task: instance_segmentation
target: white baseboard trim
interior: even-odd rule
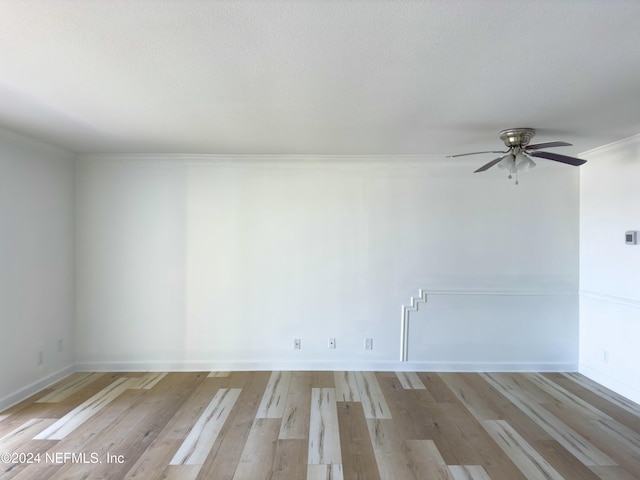
[[[562,363],[546,362],[513,363],[505,362],[476,362],[405,362],[399,361],[377,362],[296,362],[268,361],[252,362],[187,361],[183,362],[81,362],[76,365],[76,371],[118,372],[167,371],[176,372],[199,371],[352,371],[406,371],[429,372],[576,372],[579,364],[571,362]]]
[[[62,369],[32,383],[0,399],[0,412],[1,412],[17,404],[42,390],[76,372],[76,366],[72,364]]]
[[[580,362],[578,372],[605,387],[639,404],[640,404],[640,390],[632,387],[621,381],[583,363]]]
[[[181,372],[206,371],[373,371],[451,372],[578,372],[578,364],[569,362],[564,363],[542,362],[513,363],[505,362],[500,363],[482,362],[403,362],[399,361],[377,362],[292,362],[273,361],[245,362],[240,361],[230,362],[209,361],[169,362],[82,362],[75,365],[70,365],[22,388],[0,399],[0,412],[4,411],[57,382],[76,372],[148,372],[158,371]],[[634,397],[613,387],[608,387],[637,402],[640,395],[637,391]],[[588,373],[583,374],[606,386],[609,385]]]

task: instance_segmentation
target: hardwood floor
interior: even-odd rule
[[[640,406],[575,373],[520,373],[310,372],[197,372],[189,373],[77,373],[0,414],[0,479],[112,479],[347,480],[426,479],[449,480],[623,480],[640,479]]]

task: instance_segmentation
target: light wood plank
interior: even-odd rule
[[[558,403],[544,405],[544,407],[562,421],[573,428],[592,443],[597,445],[619,465],[640,477],[640,452],[634,443],[640,444],[640,435],[615,420],[596,420],[582,416],[574,410],[566,408]]]
[[[54,441],[48,440],[33,440],[30,445],[30,449],[41,444],[48,445],[46,453],[61,454],[77,452],[84,453],[96,453],[104,463],[104,452],[109,451],[119,454],[126,450],[126,458],[124,464],[92,464],[88,466],[71,462],[43,463],[29,466],[17,479],[27,479],[42,478],[60,480],[79,478],[91,479],[109,474],[113,478],[122,478],[123,474],[135,461],[138,455],[148,446],[142,438],[148,427],[144,427],[143,433],[135,429],[150,418],[135,407],[145,395],[146,391],[128,389],[112,400],[107,405],[85,422],[81,424],[63,439]],[[161,421],[154,414],[152,422]],[[154,438],[152,433],[146,438],[150,441]],[[165,413],[159,413],[159,417],[163,417]],[[169,411],[169,417],[174,413]],[[142,411],[147,409],[143,406]]]
[[[456,402],[456,398],[446,384],[445,384],[437,373],[427,372],[418,372],[417,374],[425,386],[430,395],[436,403],[449,403]]]
[[[640,434],[630,429],[614,420],[595,420],[591,422],[596,425],[600,430],[608,435],[612,439],[627,448],[633,458],[633,462],[637,467],[637,472],[640,476]]]
[[[240,393],[241,389],[220,389],[211,401],[171,461],[170,465],[202,465],[217,438],[235,403]]]
[[[339,372],[334,372],[334,381],[335,383],[337,402],[359,402],[361,401],[355,372],[351,371],[343,371]]]
[[[388,406],[390,415],[401,439],[433,439],[435,426],[433,415],[434,409],[438,404],[430,394],[428,390],[404,390],[394,372],[381,373],[377,377],[379,385]]]
[[[277,371],[272,373],[263,396],[257,413],[256,418],[282,418],[283,416],[291,376],[290,372],[281,372]]]
[[[417,474],[417,478],[427,478],[433,480],[453,480],[453,477],[449,470],[436,445],[432,440],[408,440],[406,443],[409,456],[412,460]]]
[[[343,471],[345,478],[352,479],[380,480],[380,477],[366,420],[361,402],[338,402],[337,407]]]
[[[293,372],[291,376],[283,414],[283,418],[279,435],[279,440],[290,439],[307,440],[309,433],[309,423],[311,403],[311,378],[308,372]]]
[[[310,422],[309,433],[308,464],[342,464],[341,450],[336,399],[335,388],[313,388],[311,398]]]
[[[412,460],[409,456],[406,448],[395,427],[392,419],[368,419],[367,424],[372,443],[373,449],[381,480],[420,480],[415,471],[415,467]]]
[[[539,388],[546,392],[558,403],[577,412],[578,414],[587,419],[612,419],[608,415],[590,404],[539,373],[528,373],[523,375]]]
[[[344,480],[343,474],[342,465],[337,464],[327,465],[320,465],[315,464],[307,466],[307,480]]]
[[[160,478],[163,472],[180,447],[219,389],[217,382],[205,378],[181,405],[176,412],[159,433],[150,446],[140,457],[127,474],[126,479]],[[195,470],[190,468],[185,471]]]
[[[23,444],[31,439],[40,432],[53,424],[57,419],[48,419],[34,418],[29,420],[22,425],[0,438],[0,453],[9,453],[13,452]]]
[[[455,394],[458,399],[477,420],[483,420],[500,419],[500,414],[494,409],[489,406],[486,398],[471,385],[466,382],[464,376],[460,374],[440,373],[439,375],[444,382],[451,390]]]
[[[491,480],[491,479],[485,469],[480,465],[450,465],[448,467],[453,477],[453,480]]]
[[[270,478],[273,467],[273,461],[277,446],[280,427],[280,419],[274,419],[256,418],[252,426],[243,451],[240,461],[233,477],[233,480],[266,480]]]
[[[256,414],[270,377],[270,372],[233,372],[229,377],[227,387],[242,388],[242,392],[221,433],[218,440],[212,449],[199,475],[199,479],[231,480],[240,462],[251,433],[253,425],[256,420]],[[272,419],[269,423],[279,426],[281,419]]]
[[[166,376],[168,372],[149,372],[136,379],[136,380],[130,388],[139,389],[144,389],[148,390],[152,388]]]
[[[533,480],[565,480],[555,469],[504,420],[486,420],[481,423],[494,440],[507,455],[517,466],[528,479]]]
[[[72,375],[57,386],[55,388],[52,392],[42,397],[35,402],[39,403],[57,403],[63,401],[71,395],[81,390],[91,383],[104,375],[103,373],[78,373]]]
[[[308,446],[308,440],[287,439],[278,441],[273,463],[272,474],[269,480],[303,480],[306,478],[308,466],[307,462]]]
[[[289,372],[289,387],[280,398],[284,400],[283,418],[256,419],[260,405],[267,413],[265,398],[278,405],[274,372],[233,372],[221,377],[209,372],[174,373],[97,373],[93,382],[85,382],[91,374],[69,377],[0,414],[0,451],[51,453],[88,452],[123,454],[127,461],[120,465],[47,464],[0,465],[0,479],[23,480],[43,479],[64,480],[179,478],[183,480],[232,480],[234,476],[270,480],[301,480],[308,478],[385,479],[396,480],[437,478],[447,474],[450,480],[523,480],[530,478],[577,480],[627,480],[640,478],[640,417],[562,374],[488,374],[420,373],[403,376],[393,372]],[[198,423],[217,393],[239,388],[239,394],[215,438],[208,439]],[[78,423],[64,438],[53,440],[33,439],[93,401],[106,403],[85,419],[76,416]],[[190,434],[195,437],[198,429],[203,447],[201,465],[169,465]],[[363,390],[370,406],[376,397],[385,401],[391,418],[366,418]],[[317,453],[328,458],[309,466],[309,446],[326,442],[337,446],[335,453]],[[319,434],[325,423],[338,434],[332,442]],[[311,422],[313,389],[326,406],[314,406],[316,418]],[[595,448],[619,465],[596,465],[600,459]],[[129,382],[128,388],[112,398],[114,384]],[[416,376],[427,389],[407,388]],[[333,398],[323,396],[323,388],[332,392]],[[484,426],[492,424],[494,436]]]
[[[111,478],[123,478],[141,456],[149,447],[188,399],[195,388],[199,387],[205,379],[205,374],[194,373],[183,375],[167,374],[166,379],[152,390],[138,389],[129,389],[117,398],[113,403],[128,403],[129,407],[105,429],[84,444],[80,451],[95,452],[103,462],[98,465],[93,465],[87,475],[86,471],[77,478],[92,480]],[[51,480],[64,480],[75,478],[76,470],[82,470],[82,465],[66,464],[54,474],[50,476]],[[123,463],[107,462],[108,455],[122,456]],[[63,451],[67,451],[74,435],[69,435],[62,443],[68,443]]]
[[[589,441],[538,404],[530,399],[532,397],[520,391],[518,387],[510,384],[509,380],[500,374],[480,374],[486,380],[540,426],[552,437],[568,450],[586,466],[599,465],[616,465],[616,462]]]
[[[375,375],[373,372],[356,372],[356,378],[360,397],[363,404],[366,419],[391,419],[391,413]]]
[[[229,376],[230,372],[226,371],[213,371],[208,374],[209,379],[210,378],[225,378]]]
[[[427,389],[424,384],[415,372],[395,372],[397,377],[404,389],[421,390]]]
[[[621,467],[619,466],[591,466],[590,469],[602,480],[638,480],[639,477],[630,473]]]
[[[157,477],[165,480],[196,480],[199,474],[201,467],[200,465],[168,465],[164,470],[161,477]]]
[[[593,392],[615,405],[631,413],[636,416],[640,416],[640,405],[625,397],[601,385],[581,374],[577,373],[565,373],[564,375],[576,383]]]
[[[62,439],[83,423],[99,412],[104,408],[119,395],[129,388],[135,383],[135,379],[119,378],[109,386],[102,390],[39,434],[34,439],[42,440],[46,439],[51,440],[58,440]]]

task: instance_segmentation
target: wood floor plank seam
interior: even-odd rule
[[[334,380],[335,384],[337,401],[342,402],[361,402],[360,394],[356,376],[356,372],[348,371],[343,372],[334,372]]]

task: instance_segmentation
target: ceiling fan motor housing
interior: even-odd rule
[[[526,146],[535,135],[535,129],[529,128],[514,128],[500,131],[500,137],[503,141],[507,147]]]

